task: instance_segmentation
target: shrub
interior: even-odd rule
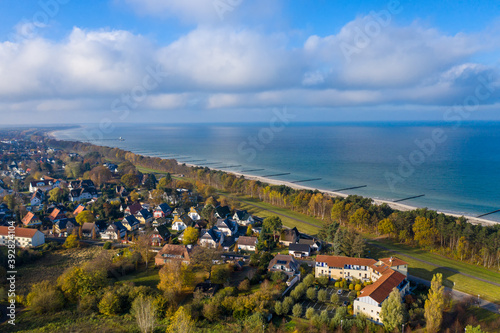
[[[317,277],[317,282],[324,287],[328,285],[329,281],[329,280],[328,276],[322,276],[318,278]]]
[[[103,246],[103,250],[104,249],[106,250],[111,249],[112,243],[108,241],[106,241]]]
[[[39,314],[51,312],[55,312],[63,308],[64,302],[64,297],[62,293],[55,285],[51,283],[47,280],[37,283],[32,286],[31,291],[28,295],[27,299],[27,303],[30,308],[34,311]]]
[[[349,284],[349,288],[350,290],[354,290],[354,284],[350,283],[352,284]]]
[[[334,305],[338,305],[339,301],[339,296],[335,293],[333,293],[330,298],[330,302],[334,304]]]
[[[356,284],[355,287],[355,291],[360,291],[362,288],[361,284]]]
[[[83,296],[82,296],[78,303],[78,311],[81,312],[89,312],[89,313],[98,311],[98,301],[96,296],[94,295],[85,295]]]
[[[213,322],[220,318],[221,311],[218,303],[212,301],[208,303],[203,305],[203,316],[211,322]]]
[[[244,279],[243,282],[242,280],[238,286],[238,290],[241,292],[246,292],[250,290],[250,281],[248,279]]]
[[[317,296],[317,293],[315,288],[311,287],[312,288],[307,289],[306,296],[310,301],[315,301]]]
[[[335,282],[334,286],[335,288],[339,288],[340,286],[340,282]]]
[[[112,291],[109,291],[105,293],[98,306],[99,308],[99,312],[105,315],[110,316],[118,314],[121,310],[121,306],[119,297]]]
[[[303,309],[302,308],[301,304],[295,304],[292,309],[292,312],[293,316],[297,317],[301,317]]]
[[[75,248],[79,246],[79,242],[76,235],[71,235],[67,237],[65,242],[64,242],[63,246],[68,249],[73,248]]]

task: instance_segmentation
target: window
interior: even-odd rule
[[[360,310],[360,306],[358,304],[357,309],[358,310]],[[363,310],[364,310],[364,309],[363,308]]]

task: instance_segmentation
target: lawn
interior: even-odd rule
[[[149,287],[156,288],[160,280],[159,275],[159,270],[152,265],[146,271],[142,271],[137,273],[132,273],[125,276],[119,278],[118,281],[124,282],[126,281],[133,282],[137,286],[145,286]]]
[[[478,277],[490,274],[496,274],[481,267],[472,265],[466,269],[462,270],[460,265],[455,265],[456,263],[449,259],[450,263],[445,260],[441,261],[442,257],[438,255],[434,255],[421,250],[410,248],[411,250],[406,249],[406,247],[392,244],[388,247],[386,241],[381,244],[387,247],[400,252],[407,253],[413,257],[411,258],[405,255],[396,254],[389,250],[385,250],[369,244],[368,248],[370,252],[368,256],[376,258],[388,257],[392,255],[408,262],[409,266],[409,274],[427,280],[431,280],[434,274],[439,273],[443,274],[443,284],[448,287],[453,287],[453,282],[455,282],[455,289],[473,295],[481,295],[481,298],[500,304],[500,287],[459,274],[450,270],[452,269],[469,274],[473,274]],[[436,264],[437,266],[425,263],[415,259],[414,258],[425,260]],[[498,282],[499,276],[493,276],[490,281]],[[477,274],[471,273],[475,271],[479,272]],[[417,252],[422,251],[422,253]]]

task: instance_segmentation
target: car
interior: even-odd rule
[[[349,304],[349,302],[348,301],[344,301],[342,304],[342,306],[348,306]]]
[[[344,290],[340,289],[337,291],[337,295],[340,295],[338,296],[342,295],[343,291]]]

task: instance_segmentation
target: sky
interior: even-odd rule
[[[269,121],[278,110],[292,114],[294,121],[306,122],[365,121],[413,121],[500,120],[500,1],[423,1],[247,0],[0,0],[0,124],[108,123],[113,122],[139,123],[246,122]]]

